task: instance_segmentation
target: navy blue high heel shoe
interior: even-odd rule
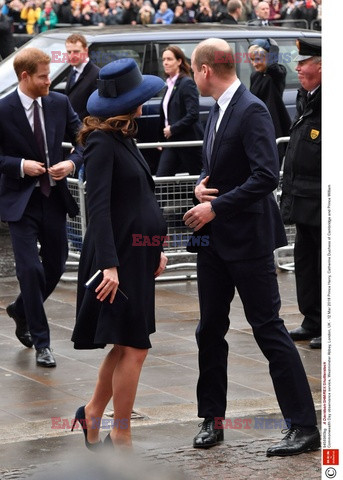
[[[87,435],[87,431],[85,413],[85,406],[81,406],[76,410],[74,421],[72,426],[71,431],[73,431],[77,421],[79,422],[82,428],[84,434],[85,440],[85,444],[88,449],[92,451],[96,451],[102,446],[102,442],[100,441],[96,443],[92,443],[88,442]]]

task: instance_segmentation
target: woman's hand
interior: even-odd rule
[[[154,275],[156,279],[165,269],[168,261],[168,259],[164,253],[165,252],[161,252],[160,261],[158,269],[156,270]]]
[[[103,280],[95,290],[97,294],[97,299],[102,302],[110,295],[109,302],[112,304],[114,300],[119,284],[118,274],[116,266],[111,268],[103,270]]]

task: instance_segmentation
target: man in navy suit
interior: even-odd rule
[[[57,93],[49,93],[50,79],[50,57],[37,48],[26,48],[15,56],[14,66],[19,82],[17,90],[0,100],[0,218],[4,221],[8,222],[16,264],[16,271],[20,286],[20,293],[16,301],[7,307],[7,313],[16,322],[16,337],[27,347],[35,346],[37,366],[53,367],[57,364],[50,348],[49,328],[43,304],[55,288],[64,270],[68,252],[66,229],[66,213],[74,217],[78,211],[76,203],[68,190],[66,177],[82,164],[82,149],[76,145],[76,137],[80,124],[79,118],[73,110],[67,97]],[[62,142],[65,134],[72,138],[76,149],[63,161]],[[38,241],[40,245],[40,251],[36,246]]]
[[[195,190],[195,195],[199,203],[184,215],[185,223],[196,231],[194,236],[207,235],[207,246],[198,248],[198,284],[200,307],[200,320],[196,333],[199,352],[199,378],[197,387],[198,405],[198,416],[204,418],[201,430],[194,439],[193,447],[208,448],[223,440],[223,423],[226,408],[228,345],[225,338],[230,322],[229,318],[230,304],[237,289],[243,304],[245,313],[259,347],[269,362],[270,371],[280,409],[289,428],[287,435],[276,445],[267,449],[267,456],[286,456],[319,449],[320,440],[311,392],[300,357],[279,315],[280,300],[273,256],[274,249],[287,243],[282,221],[273,193],[278,183],[278,158],[272,120],[265,105],[242,85],[236,75],[232,49],[223,39],[208,39],[198,45],[192,56],[192,67],[195,81],[202,95],[213,97],[217,103],[210,114],[204,136],[203,169]]]
[[[68,76],[65,92],[69,99],[73,108],[82,121],[88,114],[86,107],[89,96],[96,90],[99,71],[99,67],[92,62],[88,57],[88,48],[86,38],[80,34],[71,34],[66,40],[66,49],[70,63],[72,67]]]

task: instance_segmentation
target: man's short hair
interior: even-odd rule
[[[228,4],[227,5],[227,9],[229,14],[233,13],[238,9],[243,7],[242,2],[239,0],[229,0]]]
[[[232,74],[235,70],[235,64],[233,52],[231,48],[227,42],[225,48],[219,48],[214,39],[214,43],[211,43],[210,38],[199,43],[195,50],[194,57],[194,62],[196,66],[198,71],[200,71],[203,64],[208,65],[213,71],[216,75],[220,76],[224,76],[228,74]]]
[[[50,56],[41,50],[36,48],[30,47],[22,50],[16,55],[14,59],[13,64],[14,69],[19,81],[20,81],[21,74],[25,71],[30,75],[32,75],[37,72],[38,66],[40,64],[49,64],[51,60]]]
[[[71,34],[66,40],[65,43],[70,43],[75,44],[78,42],[80,42],[82,44],[83,48],[87,48],[87,41],[85,37],[83,35],[74,33],[75,34]]]

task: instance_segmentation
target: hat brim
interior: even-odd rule
[[[303,55],[297,55],[294,59],[295,62],[298,62],[303,61],[309,59],[313,57],[313,55],[307,55],[309,56]]]
[[[159,92],[165,86],[165,82],[159,77],[152,75],[143,75],[143,81],[138,87],[116,97],[100,97],[97,89],[92,93],[87,102],[87,110],[90,115],[101,117],[109,117],[127,114],[132,112]]]

